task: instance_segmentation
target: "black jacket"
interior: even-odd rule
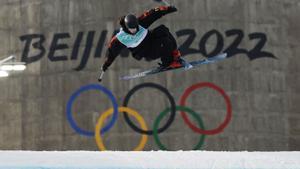
[[[155,8],[145,12],[140,16],[138,18],[139,22],[140,23],[138,24],[147,29],[150,25],[163,16],[169,13],[171,13],[177,11],[176,7],[170,6],[161,6],[156,8]],[[127,47],[119,41],[116,36],[113,36],[108,46],[106,53],[106,59],[103,65],[102,66],[102,70],[105,70],[104,71],[112,64],[115,59],[120,53],[123,48]],[[150,34],[148,33],[144,40],[137,47],[133,48],[128,48],[132,53],[133,57],[139,60],[141,59],[141,52],[143,52],[145,45],[146,47],[148,42],[149,44]],[[120,24],[124,31],[128,33],[128,31],[125,26],[124,20],[125,16],[122,16],[120,20]]]

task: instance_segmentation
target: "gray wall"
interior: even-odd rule
[[[246,53],[238,53],[219,63],[208,65],[189,71],[175,71],[130,81],[118,81],[119,76],[140,71],[156,65],[156,62],[137,61],[130,57],[126,58],[118,57],[105,75],[102,85],[111,90],[120,105],[131,88],[145,82],[152,82],[165,86],[174,97],[177,105],[185,89],[194,84],[201,82],[210,82],[222,88],[229,95],[232,106],[232,118],[227,127],[219,134],[206,136],[202,150],[244,150],[255,151],[300,150],[300,78],[299,74],[300,60],[300,25],[299,20],[300,2],[296,0],[187,0],[175,0],[170,2],[179,8],[179,12],[164,17],[150,28],[162,23],[168,26],[181,46],[189,36],[178,36],[174,34],[186,29],[194,30],[196,34],[190,48],[199,49],[199,42],[210,30],[216,30],[222,35],[224,44],[222,52],[235,40],[236,35],[226,37],[226,30],[239,29],[244,35],[239,47],[250,51],[258,43],[257,39],[250,40],[248,35],[258,32],[268,37],[262,50],[272,54],[278,58],[261,57],[250,61]],[[45,53],[41,59],[28,64],[25,73],[13,73],[8,77],[0,79],[0,149],[45,150],[98,150],[94,137],[86,137],[78,134],[71,127],[66,116],[66,105],[71,95],[82,86],[97,82],[99,69],[104,60],[105,46],[98,58],[93,56],[97,48],[97,43],[103,31],[108,30],[105,43],[109,41],[114,29],[118,28],[117,18],[129,12],[140,13],[160,4],[145,0],[0,0],[0,59],[12,54],[16,55],[18,60],[24,60],[24,50],[26,46],[26,40],[20,40],[24,35],[42,34],[46,41],[40,44],[45,48]],[[204,88],[193,93],[187,100],[187,106],[200,114],[206,129],[216,128],[225,118],[226,105],[220,94],[210,88]],[[86,91],[74,102],[72,115],[79,126],[92,132],[101,113],[112,107],[110,100],[103,93],[96,91]],[[164,95],[156,90],[147,88],[138,92],[131,98],[129,106],[140,113],[150,129],[157,115],[169,105]],[[176,118],[168,130],[159,135],[163,143],[172,150],[191,150],[201,135],[193,132],[183,121],[178,111]],[[108,149],[117,150],[132,150],[139,142],[141,135],[131,130],[120,115],[114,127],[102,137]],[[67,48],[55,51],[55,56],[61,56],[59,61],[52,61],[48,58],[49,50],[54,34],[68,35],[58,41],[62,44],[66,44]],[[86,38],[89,31],[95,31],[90,55],[86,66],[79,71],[74,70],[79,64],[87,44]],[[73,47],[79,32],[84,32],[80,46],[77,59],[71,59]],[[215,33],[204,44],[208,52],[213,51],[217,43]],[[158,148],[152,136],[150,136],[144,150],[157,150]],[[188,52],[184,57],[190,61],[203,58],[203,54]],[[37,55],[41,52],[31,45],[39,40],[35,38],[30,45],[29,57]]]

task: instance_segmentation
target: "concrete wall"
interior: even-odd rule
[[[141,71],[156,65],[156,62],[137,61],[130,57],[118,57],[105,75],[102,85],[111,91],[117,99],[118,104],[122,105],[124,98],[130,89],[137,85],[147,82],[157,83],[167,88],[178,105],[184,90],[195,83],[210,82],[222,88],[230,98],[232,107],[232,118],[226,128],[218,134],[206,136],[202,149],[207,150],[247,150],[251,151],[300,150],[300,78],[299,74],[300,60],[300,30],[299,17],[300,3],[296,0],[251,0],[247,1],[237,0],[191,0],[187,1],[175,0],[170,2],[180,10],[176,13],[166,16],[154,24],[151,28],[163,23],[168,26],[178,41],[185,58],[190,61],[203,58],[213,51],[229,53],[231,57],[218,63],[204,66],[187,72],[181,71],[170,72],[131,81],[118,81],[119,76]],[[94,137],[81,136],[72,129],[67,119],[66,106],[71,95],[82,86],[97,82],[100,67],[104,60],[105,45],[118,27],[117,18],[129,12],[139,13],[159,5],[157,2],[141,0],[0,0],[0,59],[12,54],[17,56],[17,60],[27,61],[27,70],[22,73],[13,73],[8,77],[0,79],[0,149],[45,150],[98,150]],[[226,105],[220,94],[210,88],[198,89],[187,98],[187,105],[201,116],[206,129],[216,128],[224,119],[226,114]],[[86,91],[75,100],[72,114],[78,126],[86,130],[94,131],[96,123],[101,114],[113,105],[108,97],[99,91]],[[129,107],[135,109],[143,117],[150,129],[158,114],[170,105],[164,95],[156,90],[147,88],[136,93],[130,100]],[[160,139],[170,150],[190,150],[196,145],[201,135],[194,132],[184,123],[178,111],[177,116],[169,129],[159,135]],[[107,149],[118,150],[132,150],[139,142],[141,134],[134,132],[123,119],[123,115],[119,115],[117,122],[111,130],[102,136]],[[143,150],[155,150],[159,149],[151,135]],[[61,49],[51,53],[51,45],[57,37]],[[239,50],[227,49],[233,42],[237,42],[240,37]],[[88,57],[87,64],[79,66],[82,61],[83,56]],[[263,45],[262,50],[254,47],[258,45]],[[188,38],[192,40],[190,45]]]

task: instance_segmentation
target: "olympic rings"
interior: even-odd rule
[[[103,92],[108,95],[112,102],[114,111],[111,121],[103,128],[102,127],[101,132],[102,134],[108,131],[113,125],[116,122],[118,113],[118,107],[116,99],[110,91],[111,90],[109,90],[102,86],[97,84],[88,84],[90,85],[83,86],[78,90],[74,93],[72,95],[69,100],[67,104],[67,118],[72,128],[77,132],[82,135],[92,137],[96,134],[93,132],[84,130],[77,126],[72,116],[72,107],[73,103],[78,96],[83,92],[89,90],[98,90]]]
[[[230,120],[231,120],[232,112],[231,104],[228,95],[226,95],[225,91],[219,87],[211,83],[207,82],[203,83],[194,84],[187,89],[186,89],[180,100],[180,104],[181,106],[185,106],[185,102],[190,93],[196,89],[197,89],[205,87],[211,88],[215,90],[221,94],[224,98],[226,102],[227,108],[227,114],[225,119],[217,128],[209,130],[205,130],[197,127],[193,124],[191,123],[186,114],[182,111],[181,114],[184,120],[192,130],[196,132],[201,134],[212,135],[222,132],[227,125],[228,125]]]
[[[157,129],[159,124],[162,119],[170,110],[170,108],[166,108],[163,112],[161,112],[159,116],[156,119],[153,126],[153,135],[156,143],[162,151],[163,150],[168,150],[161,142],[158,136],[158,134]],[[203,122],[202,120],[198,114],[189,108],[187,107],[180,106],[176,106],[176,110],[179,110],[187,112],[193,116],[197,121],[199,125],[203,130],[204,128]],[[199,150],[203,144],[205,139],[205,135],[201,135],[198,144],[192,149],[195,150]]]
[[[124,99],[123,107],[118,107],[116,99],[113,95],[110,90],[98,84],[92,84],[83,86],[73,93],[68,101],[66,110],[67,114],[67,119],[73,129],[79,134],[91,137],[92,135],[95,139],[97,145],[100,150],[106,150],[102,140],[101,135],[108,131],[113,126],[117,119],[118,112],[124,112],[124,117],[128,125],[135,131],[142,134],[141,140],[138,146],[133,150],[141,150],[144,148],[148,138],[148,135],[153,135],[156,143],[160,149],[167,150],[167,148],[163,145],[159,139],[158,134],[164,131],[170,127],[171,123],[174,121],[177,110],[181,111],[181,115],[183,118],[185,123],[195,132],[201,134],[200,139],[194,149],[198,149],[202,146],[205,139],[206,135],[211,135],[219,133],[223,131],[229,123],[232,115],[232,111],[230,99],[223,89],[211,83],[207,82],[201,82],[203,83],[198,83],[191,86],[186,89],[183,94],[180,98],[180,105],[176,106],[174,99],[167,89],[160,85],[152,83],[144,83],[136,86],[130,90]],[[226,103],[226,109],[227,113],[225,119],[217,128],[209,130],[205,129],[201,118],[198,113],[194,112],[191,108],[185,107],[186,99],[194,90],[198,89],[207,87],[215,90],[222,95]],[[72,116],[72,106],[76,98],[83,92],[88,90],[98,90],[104,93],[109,96],[110,100],[112,101],[113,107],[101,114],[99,118],[94,131],[87,131],[82,129],[78,127],[74,120]],[[163,92],[168,98],[171,105],[170,107],[161,112],[154,122],[153,126],[153,130],[148,130],[145,121],[140,114],[133,110],[127,107],[130,98],[136,91],[146,87],[154,88]],[[159,124],[162,119],[169,112],[171,112],[170,116],[166,123],[163,127],[158,129]],[[199,127],[195,126],[188,118],[186,112],[193,116],[197,121]],[[134,116],[140,124],[141,128],[137,127],[129,118],[128,114]],[[111,119],[106,126],[101,129],[103,121],[112,114],[112,118]]]
[[[160,133],[166,130],[171,124],[174,121],[175,117],[176,105],[174,99],[167,89],[157,84],[153,83],[144,83],[139,85],[138,85],[131,89],[125,97],[123,104],[124,107],[127,107],[130,97],[138,90],[142,88],[149,87],[157,89],[163,92],[168,98],[170,102],[171,106],[171,114],[165,125],[162,128],[158,129],[158,133]],[[143,134],[152,135],[153,133],[152,129],[148,131],[142,130],[135,126],[128,116],[127,113],[124,113],[124,116],[125,120],[132,129],[137,132]]]
[[[99,131],[101,128],[104,120],[113,113],[113,109],[111,108],[102,114],[98,120],[98,121],[95,128],[95,137],[98,148],[103,151],[107,149],[106,148],[104,145],[100,134]],[[135,111],[129,108],[125,107],[119,107],[118,110],[120,112],[126,112],[136,118],[140,124],[143,130],[147,130],[147,127],[145,122],[141,115],[140,115]],[[135,151],[141,151],[145,147],[148,137],[148,136],[144,134],[143,133],[142,138],[139,144],[134,150]]]

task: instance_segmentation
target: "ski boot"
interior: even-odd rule
[[[187,70],[193,68],[193,66],[182,58],[181,55],[180,51],[177,49],[173,51],[172,54],[174,58],[173,62],[168,66],[172,68],[177,68],[183,66],[184,66],[184,69]]]

